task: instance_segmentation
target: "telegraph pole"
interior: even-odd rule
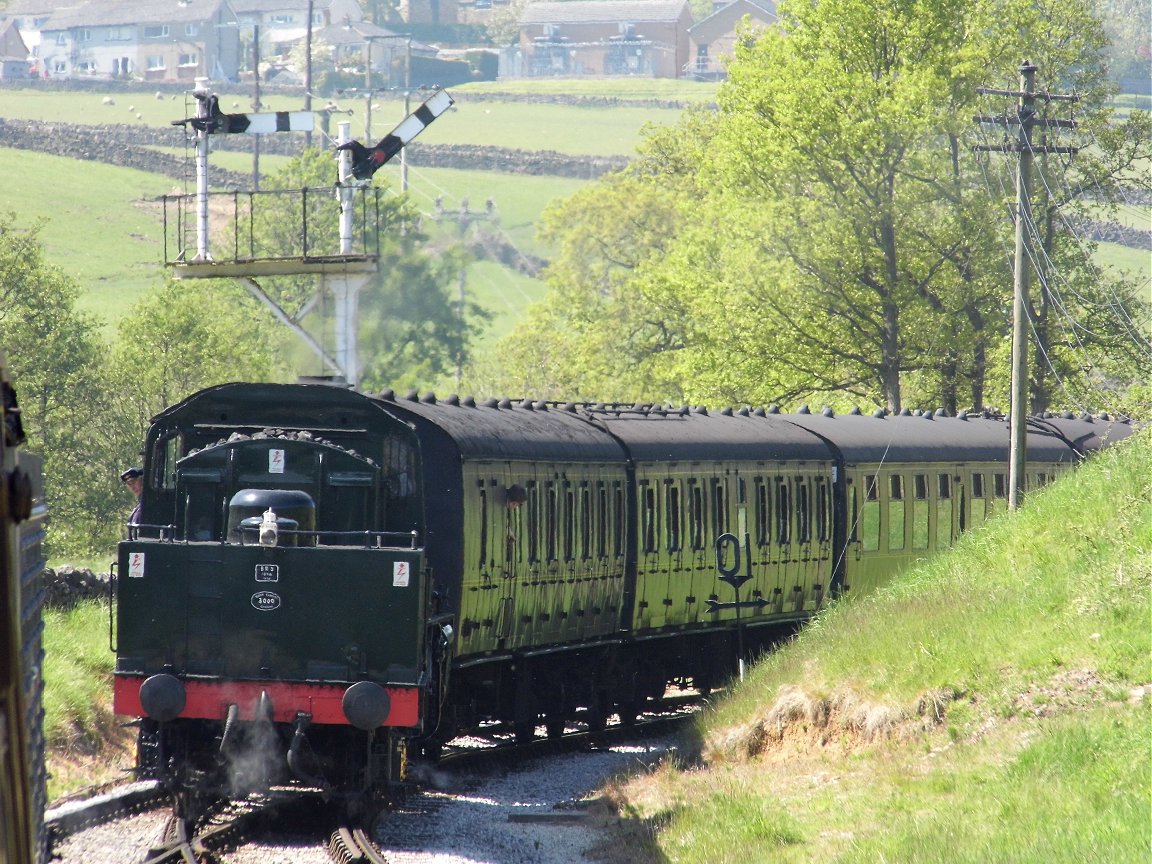
[[[444,210],[441,198],[437,198],[435,206],[435,221],[440,222],[445,221],[454,222],[458,227],[461,240],[466,236],[471,225],[479,221],[496,222],[498,218],[496,214],[494,201],[490,198],[486,201],[484,212],[470,210],[468,199],[463,199],[457,211]],[[466,267],[462,265],[457,274],[458,306],[459,319],[463,322],[466,299]],[[457,356],[455,371],[455,379],[458,387],[462,378],[462,360]]]
[[[1016,115],[976,115],[974,122],[1020,127],[1017,142],[973,147],[975,151],[1014,152],[1018,154],[1016,189],[1010,420],[1009,508],[1015,510],[1021,505],[1026,475],[1026,425],[1028,394],[1028,328],[1030,321],[1030,304],[1029,297],[1031,270],[1029,259],[1034,253],[1031,241],[1035,233],[1031,202],[1033,160],[1036,150],[1032,142],[1032,131],[1035,126],[1075,128],[1076,122],[1069,120],[1051,120],[1037,116],[1036,101],[1076,101],[1078,97],[1035,93],[1036,66],[1024,59],[1020,67],[1020,91],[1012,91],[978,88],[977,92],[983,95],[1013,96],[1019,99]],[[1046,146],[1037,149],[1046,153],[1075,153],[1078,148]]]

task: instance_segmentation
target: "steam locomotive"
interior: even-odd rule
[[[146,436],[140,513],[119,550],[115,575],[115,711],[139,719],[139,770],[181,785],[229,794],[284,783],[358,796],[399,780],[411,755],[433,756],[454,735],[497,722],[522,741],[578,724],[598,730],[615,714],[626,724],[662,699],[670,683],[707,692],[732,673],[739,649],[752,654],[790,633],[835,597],[864,593],[1005,507],[1010,439],[1006,420],[985,415],[782,413],[766,410],[467,399],[385,393],[375,397],[324,384],[275,385],[232,383],[201,390],[155,417]],[[1027,420],[1027,489],[1039,488],[1091,452],[1131,434],[1129,421],[1067,415]]]

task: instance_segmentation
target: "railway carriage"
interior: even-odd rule
[[[769,410],[573,404],[360,394],[334,386],[229,384],[203,390],[157,416],[147,435],[141,517],[120,549],[116,587],[116,711],[141,718],[140,767],[181,787],[230,791],[288,781],[361,795],[397,778],[412,747],[431,757],[454,734],[505,723],[521,741],[578,722],[597,730],[615,713],[625,724],[662,699],[670,682],[707,692],[732,672],[741,644],[747,653],[772,645],[842,593],[863,594],[914,560],[951,545],[958,535],[1005,505],[1009,432],[1004,420],[983,416],[782,414]],[[1087,453],[1129,433],[1129,424],[1064,417],[1029,421],[1029,486],[1041,486]],[[737,594],[717,579],[718,550],[741,553],[743,582]]]

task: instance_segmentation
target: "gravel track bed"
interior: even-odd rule
[[[374,838],[392,864],[574,864],[601,839],[601,823],[588,807],[598,788],[612,775],[654,765],[676,747],[674,734],[588,752],[535,757],[511,769],[483,773],[425,767],[418,778],[424,790],[381,818]],[[60,864],[127,864],[144,860],[146,850],[158,840],[168,811],[161,809],[81,831],[56,844]],[[331,864],[323,846],[327,838],[308,833],[278,834],[274,838],[258,837],[220,858],[227,864]]]

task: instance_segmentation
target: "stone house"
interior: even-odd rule
[[[14,22],[8,21],[0,24],[0,81],[27,80],[30,76],[31,63],[29,50]]]
[[[230,0],[240,25],[241,35],[247,57],[244,68],[251,69],[251,45],[255,26],[259,26],[261,62],[267,62],[286,57],[293,47],[306,41],[308,29],[308,0]],[[313,0],[311,22],[314,41],[318,32],[326,28],[359,24],[365,20],[358,0]]]
[[[525,6],[519,21],[520,39],[515,56],[506,62],[500,74],[516,77],[595,75],[632,75],[675,78],[683,75],[690,58],[688,31],[693,19],[687,0],[569,0],[562,2],[542,1]]]
[[[713,13],[692,25],[688,31],[694,54],[688,71],[691,76],[703,80],[716,80],[726,77],[724,60],[734,55],[738,30],[746,20],[753,30],[774,25],[778,21],[775,0],[725,0],[717,4]]]
[[[119,0],[87,0],[76,5],[55,10],[40,24],[39,61],[43,76],[53,78],[88,77],[133,79],[151,82],[190,83],[198,76],[217,80],[236,80],[239,66],[239,35],[235,13],[227,0],[141,0],[129,4]]]

